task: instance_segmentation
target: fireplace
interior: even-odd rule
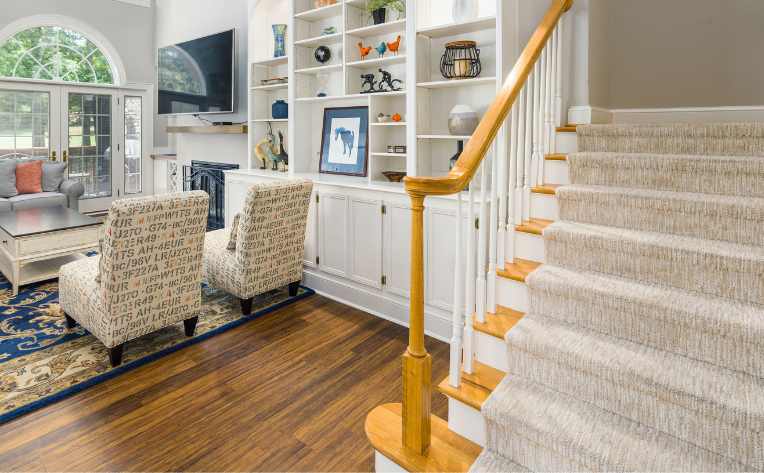
[[[201,161],[192,161],[190,165],[183,165],[183,187],[185,191],[196,190],[202,190],[208,193],[210,197],[209,204],[208,231],[220,229],[225,227],[225,179],[223,170],[239,169],[239,165],[233,164],[218,163]]]

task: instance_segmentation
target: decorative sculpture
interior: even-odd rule
[[[272,162],[272,168],[277,169],[277,164],[278,158],[277,154],[279,151],[275,143],[275,136],[273,135],[270,123],[268,126],[269,130],[264,139],[257,143],[255,147],[255,156],[262,161],[262,165],[260,169],[264,170],[268,168],[268,162]]]
[[[360,76],[363,81],[361,88],[361,94],[368,94],[377,92],[376,87],[377,83],[375,79],[375,75],[372,73],[368,74],[363,74]]]
[[[322,64],[327,63],[331,59],[332,55],[331,50],[326,46],[319,46],[314,52],[314,56],[317,61]]]
[[[379,82],[377,92],[385,92],[398,91],[402,90],[402,81],[397,79],[392,79],[391,73],[380,68],[379,71],[382,74],[382,78]],[[385,84],[389,88],[385,89]]]
[[[358,44],[361,60],[365,60],[365,59],[369,54],[373,47],[369,46],[364,46],[362,42],[359,42]]]
[[[396,40],[397,41],[385,43],[387,44],[387,49],[391,52],[397,57],[401,41],[401,35],[398,35]]]
[[[273,24],[272,27],[274,38],[274,58],[282,57],[286,55],[286,38],[287,24]]]
[[[289,163],[288,159],[289,157],[285,150],[284,145],[284,138],[283,134],[280,130],[278,133],[279,141],[279,152],[274,162],[274,170],[279,170],[283,172],[287,172]],[[279,169],[278,163],[283,163],[283,168]]]
[[[387,50],[387,44],[383,41],[375,48],[378,53],[380,58],[384,57],[384,55]]]

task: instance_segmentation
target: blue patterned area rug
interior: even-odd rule
[[[0,274],[0,423],[4,423],[167,355],[185,347],[199,342],[314,294],[312,290],[301,287],[297,296],[290,298],[286,289],[273,291],[255,299],[251,316],[241,316],[239,300],[223,292],[206,287],[202,287],[202,310],[194,338],[185,337],[182,322],[129,342],[125,346],[123,365],[111,369],[106,348],[95,338],[80,327],[67,331],[63,314],[58,304],[58,289],[57,280],[23,287],[17,296],[12,296],[9,282]]]

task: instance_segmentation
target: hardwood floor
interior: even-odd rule
[[[373,452],[364,433],[365,414],[381,403],[402,401],[400,356],[406,348],[407,329],[315,295],[272,314],[175,353],[46,408],[0,426],[0,471],[372,471]],[[443,378],[448,372],[448,345],[428,338],[427,347],[433,357],[433,382]],[[447,401],[442,395],[433,391],[433,413],[446,419]]]

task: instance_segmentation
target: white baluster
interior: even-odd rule
[[[516,185],[515,204],[513,214],[513,219],[511,223],[511,227],[513,234],[511,238],[514,244],[514,232],[516,226],[522,224],[524,216],[524,192],[526,151],[527,121],[527,92],[528,88],[527,84],[521,91],[520,98],[518,104],[518,145],[516,167]]]
[[[551,53],[552,62],[551,73],[551,90],[549,99],[550,103],[549,108],[549,149],[548,153],[555,153],[557,148],[556,143],[556,132],[557,124],[556,115],[556,110],[558,83],[559,55],[558,51],[559,47],[559,24],[553,31]]]
[[[541,159],[542,145],[541,141],[543,137],[543,108],[542,104],[544,85],[544,67],[546,56],[543,52],[540,59],[536,64],[535,69],[536,80],[534,82],[534,114],[533,116],[534,122],[532,170],[532,186],[536,186],[540,184],[540,177],[538,173],[539,166],[538,165],[539,160]]]
[[[466,256],[466,280],[464,284],[465,298],[465,309],[466,327],[463,343],[463,371],[466,373],[472,373],[473,368],[472,364],[473,354],[473,320],[475,316],[475,233],[474,223],[475,221],[474,208],[474,180],[469,184],[468,205],[468,216],[465,229],[467,237]]]
[[[557,61],[555,109],[555,127],[562,126],[563,122],[564,107],[563,100],[563,70],[564,66],[563,59],[564,37],[566,19],[567,15],[564,15],[561,19],[556,29],[558,41],[557,54]]]
[[[520,223],[530,220],[530,198],[531,190],[533,146],[534,124],[534,96],[535,82],[538,80],[534,71],[529,78],[527,85],[526,112],[525,122],[526,126],[525,149],[523,181],[523,196],[522,219]]]
[[[545,156],[551,152],[551,141],[550,137],[552,108],[552,66],[553,60],[551,41],[547,43],[545,55],[546,60],[544,73],[545,77],[542,108],[543,106],[542,149],[541,156],[538,163],[539,184],[544,184],[544,178]]]
[[[507,249],[506,253],[497,258],[498,262],[503,266],[506,262],[514,262],[515,252],[514,227],[515,216],[517,211],[516,201],[518,196],[517,173],[518,160],[520,155],[518,146],[519,130],[520,126],[519,119],[519,111],[522,105],[521,96],[520,95],[517,100],[511,111],[510,126],[510,150],[507,162],[509,170],[509,187],[507,191],[508,197],[504,211],[503,218],[500,211],[500,236],[500,241],[507,241],[507,235],[509,235],[509,243],[499,246]],[[503,233],[501,229],[504,228]]]
[[[499,149],[505,149],[494,142],[491,170],[490,209],[490,214],[488,222],[488,234],[489,238],[488,253],[488,270],[486,276],[487,287],[486,290],[486,309],[487,313],[496,314],[496,281],[497,259],[497,247],[504,244],[503,240],[498,240],[498,229],[499,197],[498,192],[499,186],[498,181],[500,172],[499,168],[499,164],[502,158],[500,155]]]
[[[486,261],[488,241],[488,231],[489,227],[488,220],[488,168],[484,160],[480,167],[480,183],[481,187],[480,200],[480,206],[478,232],[478,252],[476,257],[477,267],[476,294],[476,310],[477,320],[482,323],[485,322],[486,306]]]
[[[504,133],[508,133],[510,141],[510,147],[503,146],[504,152],[500,152],[498,171],[498,194],[499,204],[497,222],[498,226],[497,237],[496,264],[498,269],[503,268],[506,260],[506,248],[507,244],[506,235],[511,206],[513,198],[512,190],[514,186],[509,176],[510,171],[513,161],[511,147],[514,140],[512,137],[512,129],[515,120],[510,113],[507,129],[499,134],[502,136],[501,143],[506,143],[506,141]]]
[[[461,365],[462,359],[463,337],[465,328],[463,278],[466,265],[463,265],[462,250],[464,227],[465,223],[462,214],[462,200],[461,191],[457,195],[457,214],[455,260],[454,289],[454,299],[452,317],[453,321],[450,351],[450,361],[449,382],[452,387],[459,387],[461,378]]]

